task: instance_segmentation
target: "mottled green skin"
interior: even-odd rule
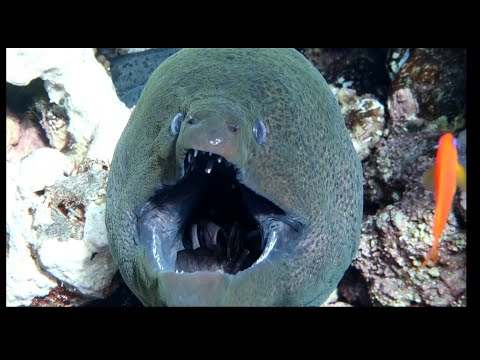
[[[106,221],[111,249],[127,284],[145,305],[248,305],[261,306],[320,305],[334,289],[349,265],[359,244],[362,218],[363,194],[361,165],[346,129],[338,104],[320,73],[295,49],[183,49],[162,63],[152,75],[117,145],[109,176]],[[207,141],[218,126],[218,135],[228,137],[224,127],[230,121],[239,126],[239,131],[215,151],[244,171],[244,184],[289,212],[307,226],[304,235],[287,253],[273,249],[268,259],[235,275],[201,272],[190,274],[160,273],[148,248],[135,245],[133,239],[137,236],[133,209],[147,200],[159,184],[174,183],[180,175],[179,161],[187,148],[212,149]],[[178,139],[170,134],[170,120],[178,111],[187,114],[204,114],[205,126],[197,128],[198,133],[184,121]],[[265,143],[258,146],[252,135],[252,124],[259,115],[266,122],[268,136]]]

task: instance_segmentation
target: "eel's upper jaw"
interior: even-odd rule
[[[280,250],[275,253],[287,255],[297,243],[295,238],[301,236],[303,225],[290,219],[284,211],[268,200],[258,195],[242,183],[243,172],[218,154],[210,153],[195,149],[188,149],[185,153],[180,165],[181,176],[176,184],[170,187],[165,187],[154,195],[138,214],[137,226],[142,243],[151,247],[149,251],[153,256],[159,271],[186,273],[205,271],[234,274],[254,266],[272,256],[272,249]]]
[[[242,182],[243,172],[238,166],[231,162],[226,159],[221,155],[207,151],[198,149],[188,149],[180,155],[179,165],[180,171],[180,175],[179,182],[186,175],[197,167],[204,166],[205,173],[209,174],[216,168],[225,166],[225,165],[235,172],[236,178],[239,182]],[[208,160],[203,161],[204,158]],[[207,158],[207,154],[209,158]]]

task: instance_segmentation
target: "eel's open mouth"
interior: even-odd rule
[[[276,243],[282,247],[281,251],[288,251],[287,247],[294,246],[303,226],[286,215],[284,211],[265,198],[258,195],[242,183],[242,174],[237,168],[218,155],[190,149],[186,153],[181,171],[182,177],[176,185],[163,187],[144,205],[137,210],[139,242],[150,248],[153,254],[160,271],[190,272],[201,271],[218,271],[231,274],[235,274],[264,260],[269,254]]]

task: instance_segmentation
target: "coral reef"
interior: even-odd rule
[[[342,113],[344,115],[346,124],[349,129],[353,144],[361,160],[365,159],[371,154],[371,150],[375,147],[384,134],[385,123],[384,112],[384,107],[373,95],[367,94],[360,96],[356,96],[356,91],[348,88],[336,88],[331,85],[331,90],[337,98],[340,104]]]
[[[354,48],[308,48],[306,49],[300,49],[303,53],[323,75],[328,83],[336,87],[347,87],[355,89],[358,95],[371,94],[383,102],[386,96],[389,83],[390,82],[385,68],[385,58],[389,49],[381,48],[372,48],[368,49]]]
[[[363,159],[365,186],[365,219],[360,247],[352,266],[363,284],[363,291],[368,293],[369,301],[363,301],[360,305],[402,306],[466,306],[466,193],[458,193],[440,242],[440,260],[436,267],[428,267],[421,272],[419,268],[432,243],[432,227],[435,204],[433,194],[425,189],[422,180],[423,173],[433,165],[437,140],[444,131],[457,132],[465,126],[464,117],[465,102],[463,89],[465,80],[464,49],[392,49],[386,59],[392,82],[389,88],[387,100],[386,126],[382,137],[371,150],[371,156]],[[460,162],[466,164],[465,131],[459,134],[458,149]],[[341,283],[339,289],[340,296],[348,299],[352,287]],[[355,128],[347,121],[347,125],[355,139]],[[348,109],[339,98],[340,105]]]
[[[408,50],[409,56],[405,60],[395,76],[390,86],[390,95],[401,89],[409,89],[418,103],[420,117],[429,120],[436,119],[441,116],[446,116],[450,124],[456,116],[464,113],[465,107],[465,49],[458,49],[438,48],[430,49],[418,48]],[[463,127],[463,123],[451,130],[457,130]]]
[[[104,218],[106,180],[115,144],[130,114],[129,108],[135,104],[151,71],[176,49],[7,49],[7,306],[140,306],[139,302],[125,285],[111,259],[106,242]],[[458,138],[459,163],[466,165],[465,92],[465,49],[394,48],[390,49],[323,49],[299,49],[323,74],[337,98],[364,170],[364,221],[360,247],[351,266],[335,291],[323,306],[466,306],[466,193],[457,193],[440,242],[438,265],[418,270],[432,244],[432,228],[435,205],[433,193],[424,189],[422,174],[433,165],[438,138],[444,131],[453,131]]]
[[[431,164],[431,160],[425,156],[417,159],[418,163],[405,178],[406,188],[401,194],[401,199],[377,211],[375,215],[369,215],[363,225],[361,245],[352,266],[360,271],[368,284],[368,289],[372,303],[387,306],[407,306],[412,304],[443,306],[465,305],[466,273],[465,267],[466,255],[466,237],[453,212],[449,216],[448,225],[440,242],[440,260],[436,267],[428,268],[422,271],[419,268],[432,243],[432,229],[434,202],[432,193],[424,189],[421,179],[423,171]]]
[[[131,113],[117,97],[111,80],[102,65],[96,60],[92,49],[7,49],[7,107],[12,109],[7,115],[8,132],[7,146],[7,306],[27,305],[40,306],[48,304],[62,306],[77,305],[94,298],[101,298],[107,293],[113,276],[117,269],[109,252],[104,222],[106,178],[114,147]]]
[[[19,162],[21,160],[37,149],[48,146],[42,135],[41,131],[29,117],[21,117],[13,113],[7,108],[6,121],[6,157],[7,161]]]

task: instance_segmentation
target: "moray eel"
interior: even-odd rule
[[[116,147],[108,179],[106,218],[110,248],[126,283],[145,306],[314,306],[322,304],[335,288],[348,267],[359,244],[362,220],[363,194],[361,165],[346,129],[338,104],[323,77],[303,55],[293,49],[182,49],[163,62],[150,77]]]

